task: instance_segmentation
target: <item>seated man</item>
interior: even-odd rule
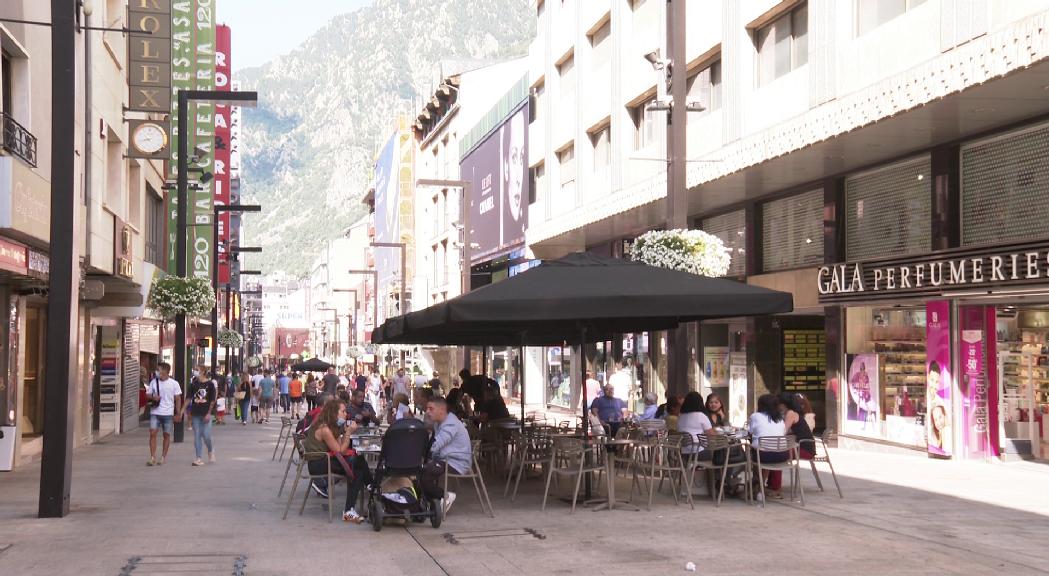
[[[450,467],[452,472],[461,474],[472,472],[472,445],[467,429],[455,414],[449,412],[447,402],[444,398],[435,396],[427,401],[427,414],[434,424],[434,438],[431,447],[431,461],[424,466],[421,481],[422,490],[432,498],[439,498],[446,514],[457,496],[453,492],[443,493],[443,478],[446,467]]]
[[[657,398],[655,394],[651,392],[645,394],[644,399],[644,408],[640,418],[642,420],[651,420],[657,418],[656,413],[658,408],[657,403]]]
[[[590,407],[591,413],[597,417],[604,427],[609,437],[615,437],[616,434],[622,422],[628,415],[628,411],[624,401],[614,396],[615,389],[613,385],[609,384],[604,387],[604,395],[594,399]]]
[[[490,422],[502,420],[507,420],[512,418],[500,393],[498,385],[493,382],[489,382],[484,392],[483,401],[478,403],[474,410],[481,416],[482,422]]]
[[[369,403],[365,401],[365,391],[362,389],[354,389],[350,395],[350,399],[346,406],[347,418],[352,421],[356,422],[361,426],[366,426],[372,423],[378,425],[379,421],[374,407]]]

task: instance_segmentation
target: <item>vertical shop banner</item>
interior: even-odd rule
[[[171,114],[171,147],[169,169],[169,178],[177,178],[179,139],[186,138],[192,167],[214,174],[215,104],[209,101],[196,101],[190,103],[186,112],[188,134],[178,134],[178,90],[213,90],[215,86],[215,0],[180,0],[172,3],[171,18],[172,25],[171,58],[172,91]],[[190,225],[188,245],[188,269],[192,275],[210,279],[212,260],[212,232],[210,228],[214,193],[214,178],[190,187],[187,220]],[[169,269],[173,271],[177,238],[177,193],[169,195]],[[200,174],[191,172],[191,180],[196,184]]]
[[[225,104],[216,105],[214,154],[215,158],[215,182],[214,205],[229,205],[231,201],[230,196],[230,183],[231,177],[230,168],[232,107]],[[231,91],[231,63],[230,59],[231,33],[229,26],[221,25],[216,28],[215,90]],[[218,226],[218,281],[220,285],[230,283],[230,244],[229,240],[230,212],[221,212],[216,222]]]
[[[948,301],[931,301],[926,304],[926,400],[925,423],[928,453],[939,456],[952,456],[952,415],[951,404],[952,396],[950,306]]]
[[[847,378],[846,412],[844,424],[845,433],[872,436],[877,436],[879,432],[880,394],[880,357],[876,354],[848,354],[846,370]]]
[[[732,354],[732,362],[730,366],[729,383],[729,421],[731,425],[741,427],[746,425],[748,414],[747,398],[748,380],[745,354]]]
[[[966,458],[983,458],[995,456],[998,452],[997,366],[995,354],[991,352],[997,350],[996,335],[996,309],[992,306],[960,306],[959,311],[961,334],[960,344],[961,373],[958,385],[960,408],[959,439],[961,443],[960,449]]]
[[[398,141],[398,135],[394,134],[383,148],[376,163],[374,184],[375,196],[375,242],[397,242],[400,235],[399,202],[399,187],[394,171]],[[393,281],[399,255],[396,249],[373,248],[375,265],[378,275],[378,283],[381,287]],[[386,308],[381,305],[380,310]]]

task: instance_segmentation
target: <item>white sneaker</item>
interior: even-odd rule
[[[216,461],[216,457],[214,451],[213,451],[209,453],[208,463],[215,463]]]
[[[446,493],[445,498],[441,501],[443,508],[444,513],[447,514],[447,513],[456,499],[456,494],[450,491]]]
[[[192,466],[203,466],[204,464],[204,462],[203,461],[199,459],[195,459],[192,463]]]

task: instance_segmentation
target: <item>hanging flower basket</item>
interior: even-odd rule
[[[166,276],[154,279],[148,298],[147,306],[164,319],[170,319],[181,313],[190,318],[199,318],[209,315],[215,304],[215,297],[208,279],[193,277]]]
[[[719,238],[701,230],[674,229],[674,230],[647,232],[636,239],[630,251],[632,259],[649,265],[672,269],[710,277],[724,276],[728,271],[731,259],[728,249]]]
[[[347,352],[347,356],[352,359],[355,359],[360,357],[364,354],[364,350],[359,346],[353,345],[355,346],[351,346]]]
[[[217,342],[220,346],[231,348],[238,348],[242,345],[244,340],[242,335],[234,330],[226,329],[218,331]]]

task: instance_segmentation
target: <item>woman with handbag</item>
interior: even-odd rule
[[[354,508],[361,489],[372,481],[371,472],[365,459],[357,455],[351,447],[351,435],[358,427],[355,421],[347,421],[346,405],[340,400],[334,399],[325,403],[317,417],[307,432],[303,444],[305,453],[320,453],[327,452],[329,458],[327,463],[322,459],[311,459],[308,463],[310,474],[326,474],[326,465],[331,467],[332,473],[346,477],[348,481],[348,486],[343,515],[343,521],[361,524],[364,520]],[[311,487],[324,497],[328,498],[328,490],[332,487],[313,482]]]
[[[242,425],[246,425],[249,412],[251,389],[250,379],[247,373],[241,372],[238,386],[234,396],[239,407]]]

